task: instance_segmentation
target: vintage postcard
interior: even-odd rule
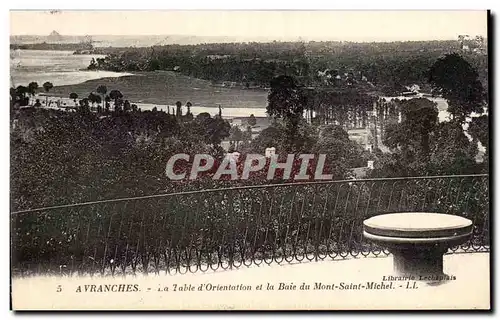
[[[488,11],[179,11],[19,10],[10,12],[10,199],[11,297],[13,310],[351,310],[490,309],[490,197]]]

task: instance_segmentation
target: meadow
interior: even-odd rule
[[[268,91],[263,89],[254,89],[232,88],[215,86],[209,81],[194,78],[169,71],[157,71],[153,72],[139,72],[132,75],[120,77],[113,77],[91,80],[78,84],[72,85],[56,86],[50,91],[50,95],[61,97],[69,97],[69,93],[76,92],[80,98],[86,97],[90,92],[95,91],[99,85],[103,85],[107,86],[108,90],[118,90],[123,93],[124,98],[136,103],[147,103],[163,105],[173,105],[177,101],[185,102],[190,101],[194,106],[198,105],[206,107],[216,107],[220,105],[225,108],[264,108],[267,104],[267,99]]]

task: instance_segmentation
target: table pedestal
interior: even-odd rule
[[[423,276],[434,275],[438,276],[443,275],[443,256],[447,249],[443,248],[429,247],[424,246],[421,247],[397,248],[389,249],[393,256],[393,264],[394,272],[399,275],[408,275]]]

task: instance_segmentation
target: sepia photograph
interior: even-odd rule
[[[10,10],[10,22],[10,291],[13,310],[490,310],[490,135],[490,88],[491,12],[484,10],[371,11],[367,10],[53,10]]]

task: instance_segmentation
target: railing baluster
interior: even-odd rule
[[[249,199],[250,201],[248,207],[248,211],[245,215],[244,222],[245,231],[244,231],[242,239],[241,258],[242,259],[241,263],[247,267],[251,265],[251,253],[252,249],[250,246],[250,251],[248,251],[249,244],[249,240],[248,238],[251,219],[253,216],[254,210],[255,198],[249,195],[245,195],[245,200]],[[247,190],[243,193],[249,193],[254,190]],[[250,264],[247,264],[248,259],[250,262]],[[250,257],[247,256],[248,253],[250,253]]]
[[[277,263],[281,263],[284,259],[284,253],[282,250],[278,250],[283,248],[283,242],[281,238],[282,231],[283,225],[282,227],[283,220],[284,220],[282,216],[283,214],[283,208],[286,197],[285,198],[286,193],[281,196],[281,199],[279,207],[279,211],[276,217],[276,225],[273,225],[275,229],[274,241],[273,246],[273,260]],[[281,257],[279,254],[281,251]],[[280,258],[282,259],[277,259]]]
[[[292,186],[291,190],[292,198],[290,202],[290,209],[287,216],[286,223],[285,239],[283,245],[283,252],[285,261],[290,262],[292,262],[294,258],[293,255],[294,251],[292,246],[289,251],[287,251],[290,245],[289,242],[289,237],[291,237],[291,235],[289,235],[290,231],[290,227],[291,223],[293,223],[292,219],[294,207],[295,200],[297,195],[297,188]],[[287,252],[291,252],[288,256]],[[293,233],[293,228],[292,231]]]
[[[305,209],[305,215],[306,219],[305,224],[307,228],[306,229],[304,240],[304,250],[305,258],[311,262],[314,258],[314,254],[311,259],[309,256],[310,244],[311,243],[310,234],[310,230],[313,218],[313,210],[312,205],[313,207],[315,199],[315,195],[313,192],[312,200],[313,201],[309,202],[311,198],[309,196],[309,190],[307,185],[303,187],[306,189],[305,193],[306,197],[306,201],[307,205]],[[314,242],[313,245],[314,247]],[[314,249],[313,252],[314,253]]]
[[[133,225],[135,216],[136,202],[133,202],[133,209],[134,210],[130,211],[129,225],[125,249],[123,262],[121,266],[122,270],[122,274],[125,275],[127,267],[128,267],[127,262],[128,259],[130,242],[133,229]],[[135,267],[133,264],[133,260],[131,260],[131,266],[134,273],[135,273]]]
[[[296,260],[300,262],[304,260],[306,252],[307,247],[306,249],[307,242],[305,242],[304,247],[305,248],[300,248],[299,246],[300,242],[299,242],[302,226],[302,225],[304,218],[303,216],[305,207],[306,200],[306,196],[304,191],[302,191],[302,203],[300,209],[301,210],[298,210],[297,218],[298,216],[296,235],[294,245],[294,256]],[[297,256],[297,250],[301,250],[304,255],[299,259]],[[301,186],[301,189],[303,189],[303,186]]]
[[[356,237],[354,234],[355,233],[355,229],[356,227],[361,225],[362,220],[362,216],[359,212],[359,206],[361,195],[361,188],[362,190],[363,183],[361,183],[361,186],[357,186],[358,194],[356,201],[355,208],[353,214],[354,215],[352,218],[350,231],[348,243],[349,247],[349,252],[352,256],[356,257],[359,253],[359,252],[353,250],[355,250],[359,249],[355,246],[358,244],[353,241]]]
[[[330,196],[331,185],[325,187],[324,191],[324,195],[325,201],[323,206],[321,207],[323,208],[317,211],[320,212],[319,217],[319,229],[317,232],[318,242],[321,242],[321,243],[322,247],[323,245],[325,249],[325,254],[323,255],[319,249],[319,244],[318,246],[318,250],[316,254],[319,259],[323,260],[327,255],[327,245],[328,245],[327,241],[322,242],[321,241],[325,238],[323,238],[323,227],[329,200]]]
[[[253,262],[257,265],[261,264],[256,262],[256,256],[257,250],[261,246],[257,244],[257,240],[260,232],[261,222],[261,218],[263,210],[263,204],[265,196],[265,191],[268,189],[264,189],[258,194],[261,194],[261,199],[257,202],[260,204],[259,207],[258,214],[256,218],[256,224],[254,227],[255,229],[254,234],[254,238],[252,248],[252,258]]]
[[[360,252],[363,256],[367,256],[372,250],[373,245],[372,242],[365,242],[361,231],[358,234],[358,240],[360,244]],[[373,188],[375,184],[376,183],[371,183],[369,190],[368,198],[366,204],[365,211],[362,217],[365,219],[369,217],[369,212],[370,204],[372,197]],[[367,254],[365,254],[364,248],[367,247],[367,245],[369,249]]]
[[[109,219],[109,224],[107,230],[107,232],[105,238],[105,244],[104,248],[103,259],[101,269],[101,273],[103,274],[105,273],[107,258],[108,246],[108,242],[110,238],[111,231],[113,223],[113,217],[115,216],[116,212],[112,212]]]

